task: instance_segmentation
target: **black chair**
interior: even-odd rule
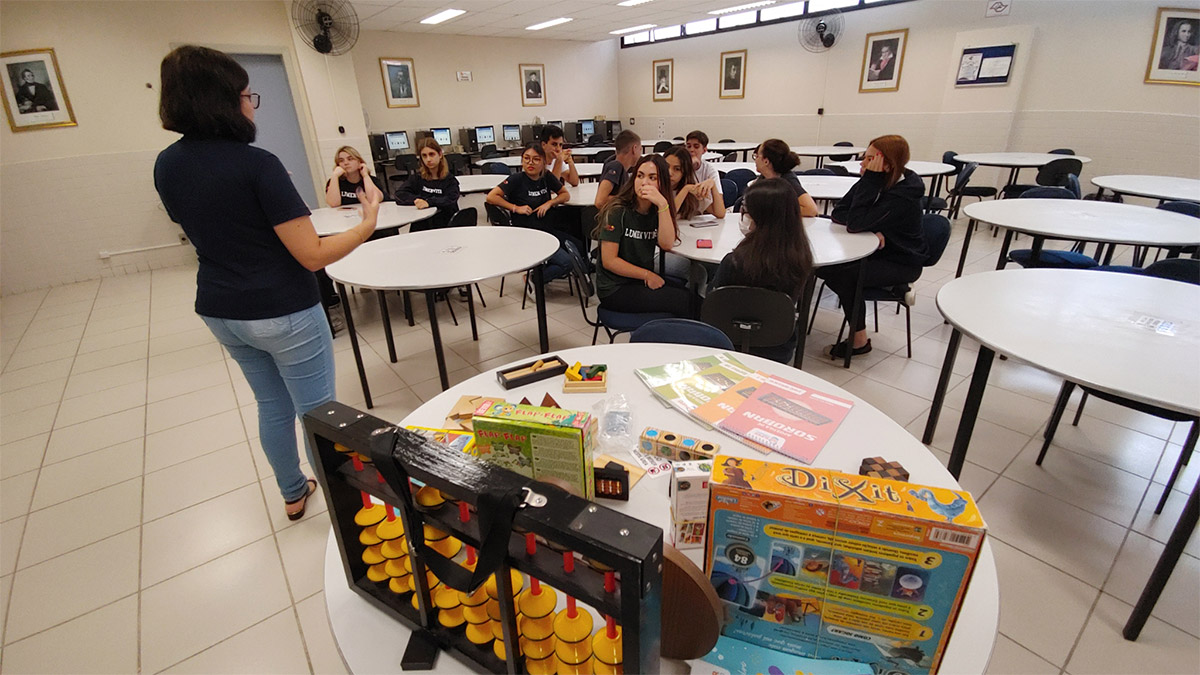
[[[748,169],[743,169],[739,168],[731,171],[726,174],[725,179],[734,182],[737,186],[739,195],[743,194],[747,185],[757,177],[755,173]]]
[[[779,347],[788,343],[795,333],[797,317],[795,300],[783,292],[749,286],[723,286],[708,293],[701,311],[701,321],[720,329],[742,352],[747,353],[752,348],[764,348]],[[791,363],[789,357],[783,362]]]
[[[1064,148],[1049,150],[1047,154],[1070,155],[1075,155],[1076,153],[1072,149]]]
[[[693,345],[720,349],[731,350],[735,347],[726,334],[714,326],[695,320],[679,318],[652,320],[635,329],[630,336],[630,343],[660,343]]]
[[[1032,249],[1021,249],[1010,251],[1007,259],[1025,268],[1031,267],[1065,269],[1090,269],[1099,266],[1100,249],[1104,246],[1098,245],[1096,258],[1090,257],[1083,253],[1083,242],[1075,242],[1071,250],[1044,249],[1039,252],[1036,262],[1033,260]],[[1022,193],[1020,198],[1057,199],[1077,199],[1076,194],[1063,187],[1034,187]]]
[[[419,160],[417,156],[413,154],[401,154],[396,156],[394,165],[396,170],[402,173],[407,177],[417,172],[419,168]]]
[[[832,176],[837,174],[830,168],[823,167],[821,168],[817,168],[809,169],[798,172],[801,175],[823,175]]]
[[[844,155],[831,155],[829,159],[836,162],[853,160],[856,155],[850,154]],[[853,147],[854,143],[847,141],[841,141],[834,143],[834,146],[839,147]]]
[[[1035,179],[1036,185],[1016,184],[1005,186],[1000,198],[1011,198],[1020,197],[1022,193],[1037,186],[1056,187],[1067,187],[1069,182],[1067,176],[1072,175],[1078,176],[1082,171],[1082,164],[1080,160],[1068,157],[1061,159],[1054,160],[1040,167]]]
[[[508,175],[512,174],[512,169],[508,166],[499,162],[487,162],[482,167],[482,172],[485,174]]]
[[[833,175],[840,176],[852,176],[849,170],[845,167],[840,165],[834,164],[823,168],[829,170]]]
[[[968,181],[979,166],[973,162],[962,163],[954,185],[947,193],[949,213],[948,217],[952,219],[957,218],[961,206],[961,202],[964,197],[973,197],[981,200],[986,197],[996,197],[998,190],[993,186],[970,186]]]
[[[497,148],[496,144],[488,144],[480,147],[480,155],[481,159],[486,159],[504,156]]]
[[[727,209],[731,208],[738,198],[741,192],[737,183],[727,178],[722,178],[721,181],[724,205]]]
[[[460,153],[450,153],[445,155],[446,160],[451,174],[456,176],[470,174],[470,164],[467,156]]]
[[[1155,510],[1155,514],[1160,514],[1179,474],[1182,466],[1188,464],[1200,434],[1200,418],[1132,400],[1082,385],[1078,385],[1083,391],[1072,425],[1078,426],[1088,396],[1093,396],[1109,402],[1173,422],[1191,422],[1191,427]],[[1187,259],[1169,259],[1155,263],[1140,271],[1142,274],[1194,284],[1200,284],[1200,261]],[[1069,381],[1064,381],[1044,434],[1044,442],[1035,463],[1040,466],[1048,450],[1076,383]]]
[[[669,141],[662,140],[656,143],[653,147],[653,153],[661,153],[665,152],[676,144]],[[683,140],[682,138],[677,140]]]
[[[1200,218],[1200,203],[1184,201],[1171,201],[1160,204],[1157,208],[1163,210],[1182,214],[1197,218]],[[1197,255],[1198,247],[1194,246],[1174,247],[1166,247],[1167,258],[1177,258],[1185,254],[1195,257]],[[1141,255],[1141,260],[1138,264],[1144,263],[1145,255]]]
[[[730,152],[723,156],[721,161],[726,162],[737,162],[737,152]]]
[[[564,242],[564,247],[572,259],[572,279],[579,290],[578,295],[581,312],[586,323],[594,328],[592,344],[596,343],[599,329],[603,326],[611,344],[619,334],[633,331],[645,324],[653,320],[677,318],[667,313],[630,313],[611,311],[599,305],[596,309],[596,320],[591,320],[587,310],[590,298],[595,295],[595,288],[583,257],[574,243],[568,240]]]
[[[591,146],[598,146],[604,144],[604,137],[600,134],[593,134],[587,138],[586,145]]]
[[[678,141],[685,141],[685,137],[679,136],[675,136],[677,137],[673,137],[673,140]]]
[[[603,164],[615,159],[616,151],[608,150],[596,154],[594,161],[598,163]]]
[[[727,139],[721,139],[717,142],[722,143],[730,143],[737,142],[732,139],[731,139],[725,138]]]

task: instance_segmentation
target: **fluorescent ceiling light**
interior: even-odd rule
[[[625,0],[618,3],[619,6],[628,7],[636,6],[642,4],[652,1],[653,0]]]
[[[637,26],[631,27],[609,32],[613,35],[618,35],[645,30],[656,27],[656,24],[645,24]]]
[[[420,21],[420,23],[433,25],[438,24],[466,13],[465,10],[453,9],[448,9],[428,17]]]
[[[711,15],[718,15],[752,9],[758,7],[774,4],[776,0],[762,0],[764,1],[754,2],[737,6],[707,12]]]
[[[539,30],[555,26],[569,22],[573,20],[572,18],[565,18],[561,17],[552,20],[526,27],[526,30]]]

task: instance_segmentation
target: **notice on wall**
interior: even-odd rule
[[[1015,52],[1015,44],[984,47],[970,47],[963,50],[961,57],[955,84],[957,86],[990,85],[1000,85],[1007,84],[1009,80]]]

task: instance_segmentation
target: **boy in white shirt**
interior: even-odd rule
[[[539,140],[546,155],[546,172],[565,184],[575,187],[579,185],[579,178],[572,155],[571,150],[564,148],[564,134],[561,128],[551,125],[545,125],[540,129]]]

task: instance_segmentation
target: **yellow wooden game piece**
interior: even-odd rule
[[[577,362],[569,368],[565,373],[566,378],[570,381],[581,381],[583,378],[580,373],[581,363]]]
[[[593,625],[593,619],[590,613],[578,609],[574,617],[569,616],[569,610],[565,609],[558,612],[554,621],[554,632],[561,642],[578,643],[591,636]],[[578,663],[577,659],[570,663]],[[590,644],[587,647],[590,652]]]
[[[363,508],[358,511],[354,518],[356,524],[361,527],[366,527],[378,524],[386,518],[386,508],[381,504],[373,504],[368,508]]]
[[[490,627],[490,622],[481,624],[476,624],[468,622],[465,632],[466,637],[473,643],[479,645],[483,645],[493,640],[493,636]],[[468,616],[470,608],[464,608],[464,617]]]
[[[593,653],[590,640],[586,639],[576,642],[567,642],[560,639],[556,641],[555,649],[555,653],[561,663],[568,665],[576,665],[585,663],[591,658]]]
[[[530,658],[537,659],[546,659],[553,655],[555,645],[557,641],[553,636],[537,641],[521,636],[519,643],[521,646],[523,654]]]
[[[491,621],[487,613],[486,607],[482,605],[476,606],[463,605],[464,611],[464,615],[467,621],[472,624],[482,624],[490,636],[490,630],[489,626]]]
[[[462,549],[463,545],[461,541],[453,537],[448,537],[432,543],[429,546],[447,558],[453,558]]]
[[[535,619],[545,617],[552,613],[557,605],[557,594],[554,589],[540,584],[540,593],[534,595],[532,587],[522,591],[518,599],[518,607],[523,615]]]
[[[368,547],[363,551],[361,558],[368,565],[373,565],[383,563],[385,559],[381,552],[381,544]]]
[[[414,496],[414,500],[418,506],[426,508],[434,508],[443,504],[446,500],[440,491],[430,486],[426,485],[418,490]]]
[[[501,620],[490,621],[491,630],[493,635],[496,640],[503,640],[503,624]]]
[[[531,618],[527,616],[520,616],[518,624],[520,634],[532,641],[542,641],[553,636],[554,617],[551,613],[546,616],[538,618]]]
[[[503,640],[496,639],[493,644],[493,651],[497,657],[503,662],[506,658],[506,649]]]
[[[593,675],[623,675],[623,664],[611,665],[605,663],[595,658],[591,661]]]
[[[384,568],[384,563],[370,565],[368,568],[367,577],[370,581],[377,582],[387,581],[390,577],[386,572]]]
[[[499,601],[494,599],[489,599],[484,606],[487,614],[490,620],[498,622],[501,618]]]
[[[404,568],[404,558],[386,560],[384,564],[384,570],[388,575],[388,576],[393,578],[406,576],[411,573]]]
[[[379,544],[384,540],[378,536],[377,531],[378,524],[364,528],[359,535],[359,542],[365,546],[370,546]]]
[[[439,609],[449,609],[461,606],[457,591],[445,585],[440,585],[432,595],[434,603]]]
[[[523,578],[520,572],[515,569],[510,569],[510,578],[514,597],[517,596],[523,587]],[[484,584],[485,589],[488,596],[493,599],[498,599],[497,583],[494,573]]]
[[[620,626],[615,626],[615,637],[610,638],[606,627],[597,632],[592,639],[593,652],[597,661],[612,666],[620,665],[623,661],[623,653]]]
[[[404,535],[404,528],[402,519],[397,517],[393,520],[385,520],[375,526],[375,533],[381,540],[392,540],[400,538]]]
[[[438,622],[442,625],[448,628],[454,628],[462,625],[465,621],[463,607],[457,606],[452,608],[439,611],[438,616]]]
[[[389,580],[388,586],[390,591],[397,594],[403,594],[411,592],[411,588],[409,586],[409,577],[405,576],[406,577],[394,577]]]
[[[383,541],[380,545],[379,551],[385,558],[390,560],[394,559],[398,559],[407,555],[407,546],[401,546],[401,540],[394,539]]]
[[[428,545],[449,537],[448,533],[432,525],[425,524],[423,530],[425,541]]]
[[[538,659],[534,658],[526,652],[526,669],[529,675],[555,675],[557,663],[555,657],[551,654],[545,657]]]
[[[335,443],[334,446],[335,451],[343,453],[350,453],[351,449],[344,445],[339,443]]]

